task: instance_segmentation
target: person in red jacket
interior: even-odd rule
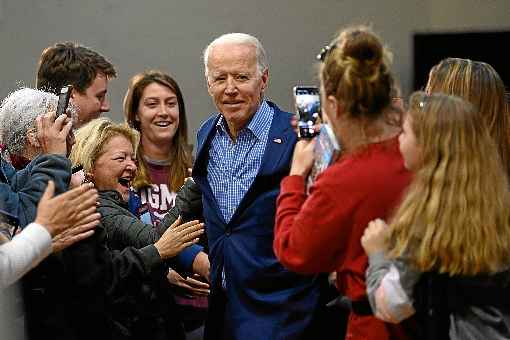
[[[375,318],[371,313],[366,295],[365,276],[367,257],[360,243],[360,239],[369,221],[376,217],[388,217],[399,203],[403,192],[410,181],[410,174],[405,168],[398,147],[398,136],[400,132],[400,123],[391,109],[391,90],[394,85],[389,68],[389,55],[381,41],[367,26],[345,28],[337,37],[319,56],[322,61],[320,72],[322,109],[324,122],[330,126],[342,150],[339,159],[317,176],[307,195],[305,188],[306,178],[313,165],[314,140],[301,140],[297,144],[294,152],[290,175],[283,179],[277,205],[274,251],[281,263],[290,270],[301,273],[316,273],[337,271],[336,285],[340,293],[347,297],[351,308],[347,328],[346,339],[401,339],[408,338],[403,326],[387,324]]]

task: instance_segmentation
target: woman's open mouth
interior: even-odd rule
[[[129,189],[131,182],[131,178],[124,178],[122,177],[118,179],[118,183],[122,185],[124,187],[128,189]]]

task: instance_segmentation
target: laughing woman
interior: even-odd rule
[[[140,248],[159,243],[160,237],[182,227],[168,229],[175,220],[171,213],[156,228],[141,221],[128,210],[129,189],[137,171],[136,158],[136,147],[138,143],[138,132],[121,124],[115,124],[104,118],[94,120],[76,132],[76,143],[71,154],[71,158],[74,164],[82,164],[87,179],[94,183],[99,192],[100,205],[98,210],[101,214],[101,225],[105,228],[107,235],[107,247],[113,250],[123,250],[129,247]],[[166,339],[170,337],[177,339],[184,336],[177,323],[171,323],[171,307],[168,303],[169,296],[162,296],[156,283],[165,278],[169,266],[161,266],[156,270],[151,270],[151,280],[145,277],[143,288],[141,283],[133,289],[124,290],[111,301],[113,319],[135,338]],[[180,243],[172,255],[176,255],[197,241],[198,233],[191,228],[186,232],[194,236],[191,241]],[[178,264],[178,260],[171,264]]]

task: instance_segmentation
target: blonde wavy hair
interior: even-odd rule
[[[453,275],[472,275],[497,272],[508,266],[510,259],[510,198],[507,178],[495,145],[483,120],[472,105],[460,98],[443,94],[433,94],[428,96],[421,91],[411,95],[409,112],[412,129],[422,153],[422,164],[392,220],[390,236],[390,257],[405,257],[420,271],[436,271]]]
[[[499,75],[493,67],[485,62],[475,61],[469,59],[455,58],[446,58],[433,67],[430,72],[426,90],[427,93],[440,92],[447,94],[459,96],[473,104],[479,111],[497,145],[503,164],[508,175],[510,176],[510,115],[505,97],[505,87],[503,82]]]
[[[95,162],[104,152],[104,146],[114,137],[120,135],[126,137],[132,144],[134,152],[136,153],[139,141],[139,135],[137,131],[123,124],[117,124],[106,118],[97,118],[86,124],[75,132],[75,137],[76,141],[72,149],[70,156],[73,165],[82,164],[85,173],[89,173],[93,170]]]

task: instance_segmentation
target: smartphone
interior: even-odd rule
[[[294,100],[298,122],[298,137],[308,139],[315,137],[317,134],[314,130],[314,126],[321,114],[320,95],[319,88],[315,86],[295,86],[293,89]]]
[[[62,114],[67,114],[67,108],[69,103],[72,87],[71,85],[66,85],[61,88],[58,101],[56,113],[56,117],[58,117]]]
[[[19,228],[19,219],[15,216],[3,210],[0,210],[0,233],[4,236],[9,239],[12,239],[16,233],[18,228]]]

